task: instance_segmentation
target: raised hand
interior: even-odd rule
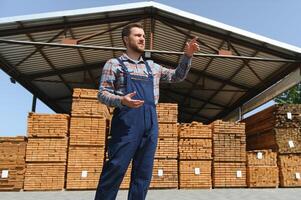
[[[194,53],[200,50],[199,45],[197,42],[198,37],[194,37],[193,39],[188,42],[187,41],[185,47],[184,52],[188,57],[192,57]]]
[[[142,100],[135,100],[131,98],[136,95],[136,92],[131,92],[133,93],[130,93],[126,95],[121,98],[121,102],[122,104],[131,108],[137,108],[143,105],[144,103],[144,101]]]

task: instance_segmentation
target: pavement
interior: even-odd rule
[[[149,190],[146,200],[301,200],[301,188],[282,188],[264,189],[266,188],[258,189],[251,189],[213,189],[177,190]],[[51,192],[47,191],[41,192],[31,192],[27,191],[13,192],[0,192],[0,199],[3,200],[94,200],[95,191],[57,191]],[[118,194],[117,200],[127,200],[127,190],[121,190]]]

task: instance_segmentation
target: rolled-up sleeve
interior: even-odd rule
[[[101,77],[98,95],[98,100],[102,103],[112,107],[122,107],[121,100],[122,96],[116,94],[116,70],[117,72],[116,64],[114,64],[113,59],[109,59],[106,63],[103,68]]]

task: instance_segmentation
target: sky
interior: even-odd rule
[[[195,14],[229,25],[251,32],[299,47],[301,47],[301,28],[300,24],[301,14],[301,0],[205,0],[158,0],[157,2]],[[12,84],[9,76],[0,69],[0,136],[9,136],[26,135],[27,127],[27,114],[31,111],[32,101],[32,94],[19,84]],[[124,0],[107,1],[95,0],[4,0],[0,0],[0,18],[22,15],[27,15],[48,12],[78,9],[137,2],[142,1]],[[38,99],[36,113],[55,113],[50,109]]]

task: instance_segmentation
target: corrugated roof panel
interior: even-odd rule
[[[243,62],[240,60],[227,59],[215,58],[211,63],[209,67],[206,71],[211,74],[214,75],[215,75],[224,79],[227,79],[231,77],[236,71],[238,67],[239,66],[243,65]]]
[[[225,105],[230,105],[234,102],[232,98],[233,98],[233,95],[238,96],[242,96],[243,94],[244,93],[236,92],[225,92],[221,91],[219,92],[215,95],[211,101],[214,102],[219,102],[217,103],[227,106]]]
[[[31,33],[29,34],[33,37],[34,41],[39,42],[47,42],[55,36],[60,32],[62,31],[60,30],[56,30],[52,31],[40,32]],[[64,34],[61,34],[61,35],[52,41],[52,43],[60,43],[62,38],[63,38]],[[27,38],[27,42],[28,41],[31,39]]]
[[[82,49],[81,51],[84,56],[85,59],[87,63],[94,63],[107,61],[109,59],[113,57],[113,55],[111,51],[96,50]]]
[[[69,66],[76,66],[82,64],[83,64],[83,62],[80,57],[77,49],[66,48],[56,47],[45,47],[43,50],[44,53],[56,69],[60,69],[65,68]]]
[[[203,71],[208,64],[209,64],[212,59],[213,58],[199,57],[194,57],[192,60],[192,67],[200,71]]]
[[[248,48],[248,47],[243,46],[238,44],[233,44],[232,42],[232,45],[241,56],[251,56],[256,55],[254,54],[258,51],[257,50]],[[233,55],[237,55],[233,49],[231,49]]]
[[[52,69],[46,61],[39,52],[37,52],[31,57],[27,60],[22,63],[18,68],[18,69],[21,73],[28,74],[34,73],[36,72],[47,71]]]
[[[0,30],[2,30],[15,29],[19,27],[18,23],[17,25],[16,22],[12,22],[10,23],[4,23],[0,25]]]
[[[31,46],[24,46],[12,44],[7,44],[1,43],[0,46],[0,53],[4,59],[8,61],[11,64],[15,66],[17,64],[35,50],[35,48]]]
[[[179,51],[183,51],[183,46],[186,41],[186,36],[174,30],[174,29],[163,24],[159,21],[156,21],[155,27],[154,42],[154,49],[162,50]]]

